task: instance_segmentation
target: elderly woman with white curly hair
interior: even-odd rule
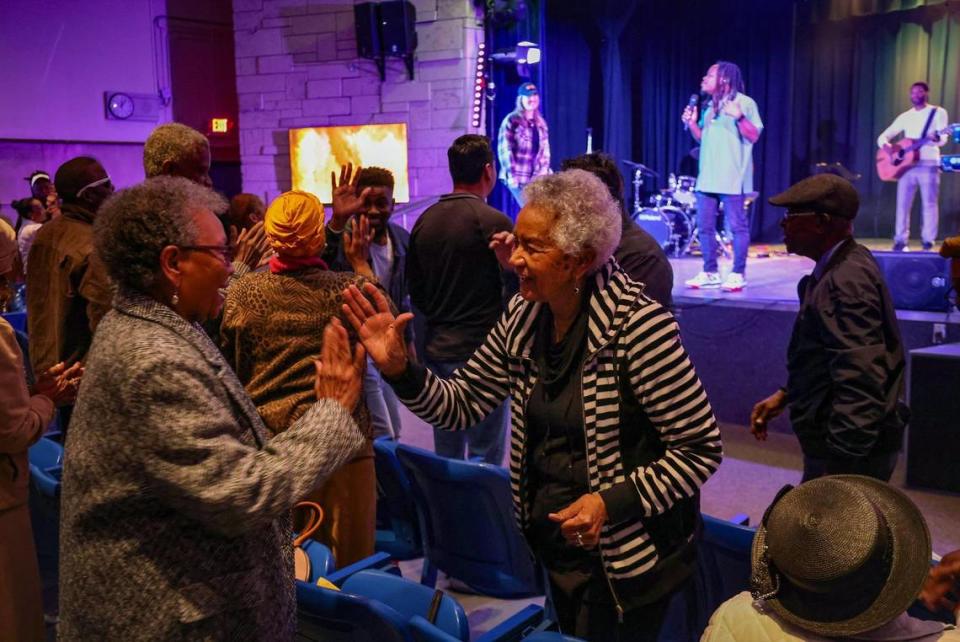
[[[692,573],[699,512],[699,488],[718,467],[722,455],[718,426],[702,386],[680,342],[676,323],[668,311],[643,294],[643,285],[629,279],[612,257],[622,231],[619,209],[600,180],[583,170],[570,170],[535,180],[524,190],[525,204],[516,223],[510,260],[520,279],[520,292],[469,362],[448,380],[439,379],[407,356],[402,332],[411,315],[393,316],[384,297],[374,287],[347,290],[345,311],[371,357],[402,400],[415,413],[433,425],[452,430],[468,428],[510,395],[512,415],[510,471],[519,526],[546,573],[548,590],[563,632],[594,640],[655,640],[669,599]]]

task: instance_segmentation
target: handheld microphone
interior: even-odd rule
[[[689,98],[687,106],[691,108],[697,107],[699,100],[699,94],[693,93]],[[684,125],[684,131],[689,131],[689,123],[685,122]]]

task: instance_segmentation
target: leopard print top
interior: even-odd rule
[[[348,331],[352,347],[356,345],[357,335],[341,315],[342,291],[350,284],[361,286],[365,279],[351,273],[336,272],[314,267],[285,273],[258,272],[246,275],[230,286],[225,303],[221,331],[221,349],[255,404],[267,427],[275,434],[283,432],[314,403],[315,360],[320,357],[323,329],[334,316],[339,317]],[[362,397],[353,415],[358,426],[368,438],[373,435],[369,414]]]

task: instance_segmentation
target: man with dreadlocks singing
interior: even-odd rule
[[[733,233],[733,269],[722,283],[722,288],[727,291],[741,291],[746,285],[745,274],[746,260],[749,243],[749,230],[744,202],[746,193],[753,191],[752,147],[760,137],[763,126],[755,100],[744,94],[744,85],[739,67],[731,62],[719,61],[710,67],[701,82],[701,92],[708,97],[707,105],[700,118],[695,103],[684,110],[682,119],[694,138],[700,142],[699,171],[696,188],[699,237],[703,258],[703,271],[685,283],[688,288],[721,288],[721,280],[718,270],[716,224],[720,203]]]

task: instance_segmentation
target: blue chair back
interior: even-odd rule
[[[660,642],[695,642],[700,639],[711,615],[723,602],[741,592],[750,589],[751,551],[755,529],[703,514],[703,530],[698,549],[697,568],[693,577],[683,589],[676,594],[670,604],[659,638]]]
[[[326,577],[336,570],[336,564],[331,550],[325,545],[317,541],[308,538],[301,546],[310,561],[310,569],[309,582],[314,583],[321,577]]]
[[[407,560],[423,557],[422,541],[418,519],[409,480],[397,457],[397,442],[385,437],[374,441],[375,462],[377,483],[376,550],[388,553],[396,560]]]
[[[465,583],[478,593],[505,598],[512,598],[542,594],[542,577],[515,522],[508,474],[504,469],[487,464],[445,459],[427,451],[400,444],[397,448],[397,456],[409,476],[422,531],[425,557],[422,583],[432,587],[435,583],[437,569]]]
[[[586,642],[578,638],[562,634],[562,633],[550,631],[538,631],[527,636],[521,639],[525,642]]]
[[[18,311],[16,312],[8,312],[2,314],[3,318],[16,330],[20,332],[27,333],[26,311]]]
[[[406,625],[405,618],[395,610],[377,601],[349,593],[322,588],[298,581],[296,587],[298,610],[298,639],[315,640],[328,642],[361,640],[371,642],[414,642],[413,636]]]
[[[374,599],[393,608],[408,620],[418,616],[425,618],[429,613],[435,590],[396,575],[376,570],[364,570],[351,575],[342,585],[343,591]],[[448,595],[443,595],[433,625],[448,635],[465,642],[469,639],[469,627],[466,614],[463,608],[455,599]]]
[[[29,466],[32,482],[44,498],[58,499],[60,495],[63,455],[64,449],[59,443],[43,436],[28,451]]]

